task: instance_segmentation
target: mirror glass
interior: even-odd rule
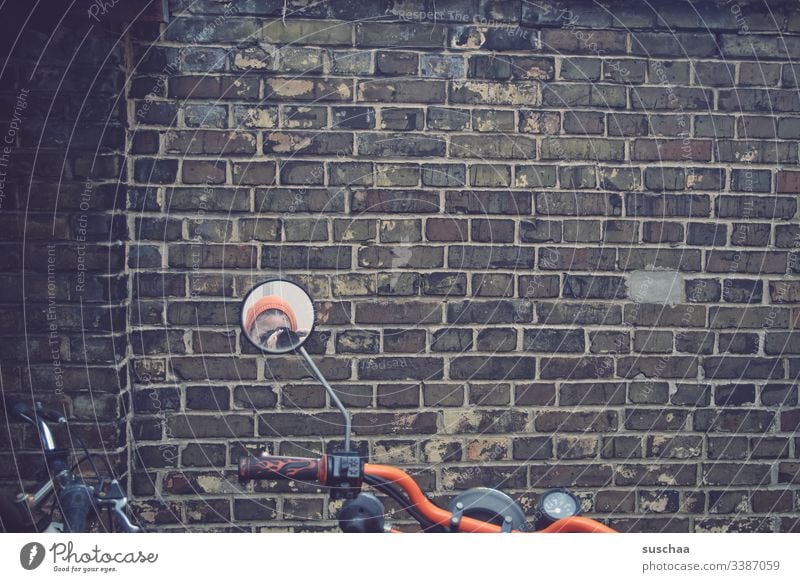
[[[277,354],[290,352],[300,347],[309,337],[313,329],[315,316],[312,299],[302,287],[289,281],[276,279],[259,284],[250,291],[244,299],[242,309],[242,328],[249,341],[264,352]]]

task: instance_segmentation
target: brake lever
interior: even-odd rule
[[[125,531],[129,533],[140,533],[142,529],[132,523],[125,512],[124,509],[127,504],[127,498],[117,499],[112,500],[112,511],[118,521]]]
[[[56,423],[61,424],[66,424],[67,420],[62,413],[57,411],[43,408],[41,402],[37,402],[36,405],[35,413],[46,420]]]
[[[128,501],[117,479],[112,479],[109,484],[108,489],[102,492],[98,500],[99,504],[109,506],[120,525],[129,533],[137,533],[141,532],[141,528],[133,524],[128,517],[124,510]]]

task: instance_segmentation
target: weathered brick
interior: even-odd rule
[[[469,126],[470,120],[470,114],[469,110],[444,108],[431,106],[428,110],[427,118],[428,128],[446,131],[455,131],[464,129]]]
[[[624,156],[624,145],[621,141],[596,138],[545,138],[542,142],[542,152],[541,156],[543,160],[596,160],[605,161],[622,160]]]
[[[574,220],[568,220],[564,222],[563,236],[564,242],[600,242],[602,239],[602,224],[600,221]]]
[[[446,194],[445,209],[449,212],[455,214],[473,214],[482,215],[489,214],[512,215],[525,215],[531,213],[531,201],[529,195],[521,193],[512,193],[501,191],[462,191],[460,192],[450,192]]]
[[[482,27],[464,26],[451,29],[450,40],[449,44],[451,48],[467,50],[482,49],[490,51],[529,51],[538,47],[536,34],[532,31],[518,27],[513,28],[507,27]]]
[[[473,127],[474,131],[487,132],[513,132],[515,128],[515,117],[514,112],[508,111],[482,110],[475,110],[472,117]]]
[[[613,372],[613,364],[611,359],[600,357],[585,357],[580,359],[564,358],[543,358],[541,362],[541,367],[540,374],[543,379],[551,379],[558,378],[579,380],[584,379],[606,378],[611,376]]]
[[[424,128],[424,111],[421,109],[405,108],[386,108],[381,110],[379,129],[408,131],[421,130]]]
[[[677,217],[708,217],[710,213],[710,201],[708,196],[693,194],[674,195],[668,194],[655,195],[635,192],[626,195],[625,203],[628,216]]]
[[[442,78],[459,78],[464,77],[466,68],[464,59],[460,56],[452,56],[422,55],[420,62],[420,71],[423,77]]]
[[[553,411],[539,413],[534,420],[534,426],[541,431],[550,431],[557,430],[563,432],[603,432],[609,430],[615,430],[617,425],[617,413],[612,411],[602,412],[575,412]]]
[[[605,115],[601,112],[568,112],[564,114],[564,129],[567,133],[579,135],[588,135],[592,134],[603,135],[605,126]]]
[[[589,331],[590,349],[591,353],[610,353],[614,354],[621,353],[628,353],[630,350],[630,337],[628,333],[618,332]]]
[[[269,43],[280,44],[293,44],[297,43],[315,45],[351,45],[352,24],[345,22],[330,22],[291,20],[286,19],[285,23],[279,20],[270,22],[260,30],[264,40]]]
[[[768,150],[757,146],[753,149],[753,144],[761,144],[766,142],[747,140],[716,140],[715,145],[715,158],[722,162],[732,162],[747,161],[757,163],[786,162],[796,158],[797,152],[796,144],[783,142],[773,142],[773,148]]]
[[[559,270],[568,269],[574,271],[584,271],[609,270],[615,261],[615,253],[613,249],[593,248],[544,248],[539,250],[538,265],[543,270]]]
[[[722,246],[726,243],[727,235],[727,226],[714,223],[693,223],[688,224],[687,243],[692,245],[715,246]]]
[[[544,29],[542,33],[542,46],[557,52],[597,54],[597,51],[603,51],[603,54],[620,54],[625,52],[626,37],[623,31],[606,31],[555,29]]]
[[[134,171],[135,180],[142,183],[165,184],[174,183],[177,175],[178,161],[176,160],[143,158],[136,160]]]
[[[359,101],[385,103],[389,102],[434,103],[443,103],[445,93],[445,81],[428,81],[409,79],[376,79],[365,81],[359,81],[357,85],[357,97]]]
[[[641,226],[643,227],[642,238],[643,242],[650,243],[678,243],[683,242],[684,238],[683,226],[677,223],[667,222],[646,222]]]
[[[777,175],[777,192],[786,193],[795,193],[800,192],[800,172],[786,171],[780,171]]]
[[[555,353],[564,352],[583,353],[585,347],[583,336],[583,332],[577,331],[546,329],[541,329],[537,330],[526,330],[522,340],[522,346],[524,350],[535,352]]]
[[[492,55],[473,55],[468,58],[469,74],[470,78],[488,79],[497,80],[509,80],[512,76],[512,59],[507,57]]]
[[[361,133],[356,137],[359,156],[390,157],[443,156],[446,145],[444,139],[434,135],[417,134],[369,133]]]
[[[339,51],[329,51],[329,55],[331,66],[331,72],[338,74],[370,74],[372,71],[372,55],[364,51],[349,51],[343,50]]]
[[[341,129],[374,129],[375,125],[375,113],[373,109],[369,107],[332,107],[332,126]]]
[[[561,61],[560,73],[559,78],[565,80],[585,80],[596,81],[600,79],[602,62],[598,59],[586,58],[566,58]]]
[[[567,166],[559,168],[559,182],[562,188],[569,189],[579,189],[594,188],[596,185],[595,169],[591,166]]]
[[[272,101],[351,101],[353,93],[352,83],[346,80],[325,80],[271,77],[264,80],[264,99]]]
[[[632,144],[631,159],[645,161],[662,161],[707,162],[711,161],[712,142],[705,140],[695,140],[691,141],[677,140],[637,140]]]
[[[537,83],[527,82],[499,83],[484,81],[450,81],[450,98],[453,103],[462,103],[488,105],[509,105],[532,106],[540,105],[542,100],[540,87]]]
[[[553,216],[619,216],[622,211],[622,198],[617,194],[585,193],[576,192],[569,195],[553,192],[541,192],[535,194],[536,209],[539,214]]]
[[[725,356],[716,358],[707,358],[704,363],[706,377],[711,378],[782,378],[784,374],[784,365],[780,359],[762,358],[739,358],[732,356]]]
[[[473,219],[471,222],[472,240],[476,242],[495,243],[513,243],[515,235],[515,225],[513,221],[509,220],[497,220]]]
[[[420,190],[392,190],[371,189],[367,190],[358,190],[351,195],[351,208],[354,213],[433,213],[439,211],[439,198],[429,192]]]
[[[724,138],[730,138],[734,137],[735,126],[734,121],[729,117],[717,115],[698,115],[694,117],[695,137],[701,137]]]
[[[727,251],[714,249],[707,255],[706,266],[707,273],[785,273],[787,266],[787,254],[783,252],[769,251]]]
[[[231,67],[233,70],[246,71],[268,71],[275,70],[276,64],[278,57],[278,51],[272,50],[268,50],[260,46],[250,46],[234,52],[230,56]]]
[[[650,58],[657,56],[669,56],[677,54],[693,57],[703,57],[716,56],[718,53],[716,40],[711,34],[693,33],[656,33],[645,32],[637,33],[633,39],[632,48],[632,53]]]
[[[602,276],[587,276],[567,275],[564,280],[563,296],[566,297],[580,299],[614,299],[625,298],[627,294],[624,277]]]
[[[386,163],[375,164],[376,176],[375,184],[380,187],[393,187],[408,186],[415,187],[419,185],[420,179],[420,167],[416,164]]]
[[[256,142],[256,135],[246,132],[233,132],[200,130],[198,131],[179,131],[168,133],[165,138],[166,142],[165,148],[168,153],[185,154],[255,154]]]
[[[759,340],[757,335],[752,333],[739,333],[729,334],[721,333],[719,336],[719,351],[722,353],[754,354],[758,352],[759,348]]]
[[[494,356],[487,358],[483,356],[459,356],[451,361],[450,373],[452,378],[457,379],[500,379],[504,380],[525,379],[532,379],[535,375],[535,365],[536,359],[532,357],[512,357]]]
[[[800,99],[794,91],[771,89],[739,89],[737,90],[721,90],[718,99],[718,109],[722,111],[767,112],[777,111],[796,112]]]
[[[447,29],[441,26],[415,22],[401,23],[360,22],[356,24],[356,46],[367,47],[393,47],[416,48],[426,48],[443,47],[446,41]]]
[[[253,79],[223,76],[216,77],[208,75],[202,76],[177,76],[170,80],[169,87],[169,97],[184,99],[202,99],[206,98],[221,99],[253,99],[259,96],[259,86],[258,81]]]

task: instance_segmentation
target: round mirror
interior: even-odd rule
[[[309,294],[297,284],[281,279],[274,279],[257,285],[245,296],[242,307],[242,327],[245,335],[252,344],[267,353],[279,354],[294,351],[305,343],[313,330],[315,314],[312,300]]]

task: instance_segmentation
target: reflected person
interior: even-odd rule
[[[296,314],[288,302],[277,296],[272,295],[259,298],[248,310],[245,325],[249,337],[255,341],[266,350],[281,351],[292,349],[301,343],[302,339],[308,334],[308,330],[299,328]]]

